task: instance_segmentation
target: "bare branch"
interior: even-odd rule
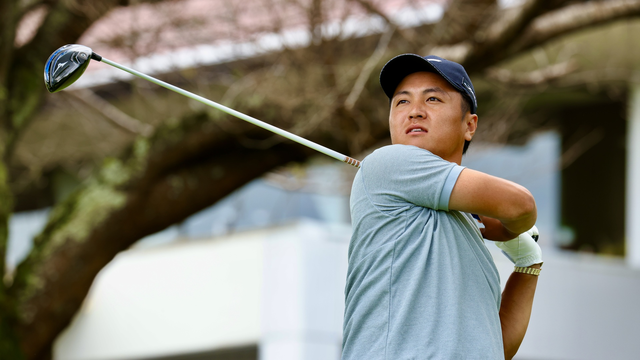
[[[640,0],[617,0],[584,2],[570,5],[554,10],[560,3],[549,0],[529,0],[523,6],[507,10],[485,30],[480,30],[473,38],[453,45],[436,47],[429,50],[444,57],[463,63],[469,72],[481,70],[488,66],[545,43],[558,37],[589,26],[603,24],[616,20],[640,15]]]
[[[386,23],[395,28],[397,28],[397,25],[382,11],[368,1],[364,0],[352,0],[361,6],[368,12],[372,14],[376,15],[382,18]]]
[[[99,113],[112,124],[119,128],[131,133],[146,136],[150,136],[154,130],[152,126],[141,122],[123,112],[119,109],[95,94],[89,90],[80,90],[66,93]]]
[[[500,60],[505,48],[508,48],[520,35],[523,29],[527,28],[536,17],[546,12],[552,4],[553,0],[530,0],[525,2],[522,6],[504,11],[502,17],[497,19],[484,31],[479,31],[474,38],[474,45],[463,59],[461,59],[468,71],[472,71],[483,68]]]
[[[464,41],[455,45],[443,46],[436,46],[432,48],[427,47],[423,48],[422,53],[425,54],[427,53],[439,56],[446,59],[457,62],[462,63],[472,50],[474,46],[468,41]]]
[[[607,83],[620,82],[626,84],[630,82],[640,82],[640,72],[632,69],[607,67],[602,69],[598,69],[576,72],[569,74],[563,78],[557,84],[557,86],[568,87],[590,85],[589,87],[597,86],[598,83]]]
[[[493,14],[488,13],[485,17],[489,19],[485,28],[478,30],[474,36],[455,44],[448,46],[437,46],[432,48],[428,44],[422,51],[436,54],[461,63],[471,72],[482,69],[491,64],[495,63],[502,58],[504,51],[535,18],[548,10],[551,6],[552,0],[528,0],[520,7],[504,10],[498,10],[496,6],[490,7],[486,3],[485,12],[490,8],[495,9]]]
[[[382,35],[375,50],[366,63],[359,75],[352,90],[345,101],[344,105],[347,110],[351,111],[363,90],[374,68],[379,62],[386,51],[395,28],[391,27]]]
[[[497,94],[498,102],[484,113],[482,117],[482,125],[475,134],[474,141],[480,141],[492,143],[506,143],[510,134],[514,133],[515,127],[519,125],[524,125],[524,123],[516,120],[521,118],[522,108],[523,94],[518,92],[510,91],[503,95]]]
[[[560,165],[561,169],[565,169],[578,159],[584,153],[597,144],[604,138],[605,132],[601,127],[597,127],[571,145],[561,156],[560,161]]]
[[[500,21],[495,21],[485,30],[475,35],[476,42],[492,44],[500,43],[504,44],[509,43],[514,39],[538,16],[546,11],[550,1],[548,0],[528,0],[521,6],[503,11]]]
[[[413,37],[409,36],[403,31],[399,29],[398,25],[381,10],[374,5],[370,2],[366,0],[352,0],[364,8],[368,12],[377,16],[383,19],[388,26],[395,29],[402,38],[410,44],[415,45],[415,41]]]
[[[583,28],[586,26],[593,26],[603,24],[620,19],[632,17],[640,15],[640,0],[609,0],[607,1],[598,1],[588,2],[571,5],[551,13],[542,16],[532,23],[520,39],[510,50],[509,54],[513,54],[538,46],[555,38]]]
[[[474,34],[482,24],[490,21],[495,15],[497,8],[496,0],[454,0],[449,3],[446,11],[443,17],[435,26],[429,35],[429,44],[452,45],[468,40],[470,34]],[[468,15],[473,13],[473,17]]]
[[[544,85],[564,77],[577,69],[577,64],[573,61],[568,61],[556,64],[555,64],[526,73],[518,73],[505,69],[491,68],[487,70],[487,76],[488,78],[510,86],[526,87]]]

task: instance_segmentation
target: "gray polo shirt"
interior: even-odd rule
[[[354,181],[351,196],[351,210],[353,233],[349,248],[349,263],[345,293],[345,310],[342,360],[504,359],[499,310],[501,297],[499,275],[472,215],[448,209],[449,198],[459,175],[463,168],[417,147],[405,145],[391,145],[379,149],[364,159]]]

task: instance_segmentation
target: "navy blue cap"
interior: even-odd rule
[[[388,61],[383,68],[380,74],[380,83],[386,95],[391,99],[393,96],[397,87],[405,77],[413,73],[423,71],[438,73],[457,90],[468,97],[471,103],[471,113],[475,114],[477,110],[477,101],[474,88],[470,79],[463,66],[455,62],[444,59],[437,56],[431,55],[423,57],[415,54],[403,54],[395,57]]]

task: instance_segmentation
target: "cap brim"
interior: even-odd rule
[[[390,100],[394,95],[396,89],[403,79],[410,74],[421,71],[425,71],[439,73],[439,72],[431,63],[420,56],[415,54],[403,54],[395,57],[388,61],[383,68],[380,74],[380,83],[383,90]]]

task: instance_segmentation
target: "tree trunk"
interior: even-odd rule
[[[239,187],[267,171],[292,161],[302,161],[312,152],[296,144],[280,143],[267,151],[244,148],[232,137],[225,134],[205,116],[199,116],[183,123],[183,128],[162,130],[152,139],[138,138],[126,160],[109,159],[95,178],[53,209],[49,222],[42,234],[35,239],[34,248],[27,259],[18,267],[10,293],[13,298],[20,299],[18,306],[18,334],[21,346],[28,359],[38,359],[48,356],[53,340],[68,324],[80,306],[98,272],[119,252],[124,250],[140,238],[163,229],[214,203]],[[245,133],[264,137],[264,131],[245,128]]]

